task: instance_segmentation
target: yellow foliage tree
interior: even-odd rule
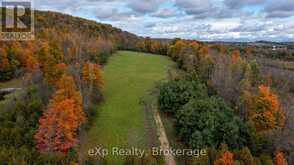
[[[262,85],[260,86],[259,87],[259,94],[255,97],[254,98],[254,103],[253,108],[250,113],[250,118],[254,123],[257,131],[265,131],[270,130],[279,126],[283,126],[285,121],[285,118],[284,113],[281,108],[277,95],[270,90],[270,87]]]
[[[92,85],[97,88],[100,89],[102,89],[104,85],[104,80],[103,82],[101,67],[97,64],[93,64],[88,62],[88,63],[85,64],[83,68],[83,79],[87,84]]]

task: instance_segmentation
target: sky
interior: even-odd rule
[[[155,38],[174,38],[178,37],[186,39],[195,39],[205,41],[255,41],[259,40],[276,41],[294,41],[294,0],[48,0],[34,0],[34,5],[37,10],[47,10],[56,11],[88,19],[94,20],[98,22],[106,23],[141,36],[149,36]]]

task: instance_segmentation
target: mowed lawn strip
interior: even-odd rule
[[[111,57],[108,63],[104,69],[104,76],[106,85],[104,90],[105,102],[100,105],[97,109],[98,113],[92,128],[89,130],[88,142],[87,147],[104,146],[110,149],[113,147],[123,147],[128,148],[135,147],[144,149],[146,146],[146,135],[144,127],[144,113],[140,104],[140,99],[145,95],[154,87],[155,83],[166,78],[167,69],[172,63],[167,57],[142,53],[125,51],[121,51]],[[121,164],[124,158],[111,155],[106,158],[109,163]]]

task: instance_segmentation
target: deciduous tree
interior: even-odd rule
[[[283,152],[279,151],[278,151],[275,156],[275,161],[276,165],[288,165],[288,164],[284,156]]]
[[[253,99],[255,100],[253,109],[250,113],[250,117],[251,119],[254,123],[257,131],[266,131],[274,128],[279,126],[283,126],[284,124],[284,117],[285,119],[284,113],[281,108],[277,95],[270,90],[270,87],[262,85],[260,86],[259,87],[259,94]]]
[[[7,57],[7,53],[5,49],[1,48],[0,49],[0,71],[7,70],[9,67],[9,62]]]
[[[232,63],[235,64],[237,63],[240,58],[240,51],[239,50],[234,50],[236,51],[233,51],[231,56],[232,60]]]
[[[248,147],[244,147],[246,148],[243,148],[240,152],[239,156],[240,158],[244,163],[244,165],[255,165],[254,157],[252,155]]]
[[[234,156],[231,152],[227,151],[223,153],[222,157],[214,162],[214,165],[233,165],[235,161],[234,160]]]
[[[88,62],[88,63],[85,64],[83,68],[83,80],[89,85],[91,85],[99,89],[102,89],[104,85],[104,80],[103,82],[101,67],[97,64],[93,64]]]
[[[35,136],[36,141],[37,145],[37,149],[41,152],[50,153],[57,153],[55,152],[67,153],[70,149],[76,145],[78,141],[77,138],[78,129],[83,122],[85,122],[86,118],[82,108],[82,101],[81,94],[76,89],[73,78],[70,76],[63,76],[60,80],[57,85],[58,90],[55,93],[47,109],[39,120],[40,126]]]

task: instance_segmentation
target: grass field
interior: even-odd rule
[[[105,102],[97,108],[97,115],[93,126],[88,133],[88,137],[87,148],[90,148],[98,146],[103,146],[107,148],[116,147],[123,147],[128,148],[133,147],[142,148],[146,148],[146,133],[144,129],[144,113],[140,104],[140,99],[145,95],[154,87],[155,83],[166,78],[167,74],[166,73],[168,68],[172,63],[167,57],[141,53],[125,51],[121,51],[110,58],[109,62],[104,69],[104,74],[106,86],[104,90]],[[121,164],[124,158],[111,155],[106,158],[109,164]]]
[[[0,89],[3,88],[21,88],[22,86],[22,82],[23,84],[22,80],[23,82],[22,78],[17,78],[13,79],[9,81],[4,82],[0,82]]]
[[[22,88],[22,83],[23,83],[21,78],[16,78],[9,81],[5,82],[0,82],[0,89],[5,88]],[[4,96],[4,100],[1,100],[0,98],[0,110],[11,100],[18,97],[21,93],[21,91],[16,91],[16,92],[9,94],[8,94]]]

